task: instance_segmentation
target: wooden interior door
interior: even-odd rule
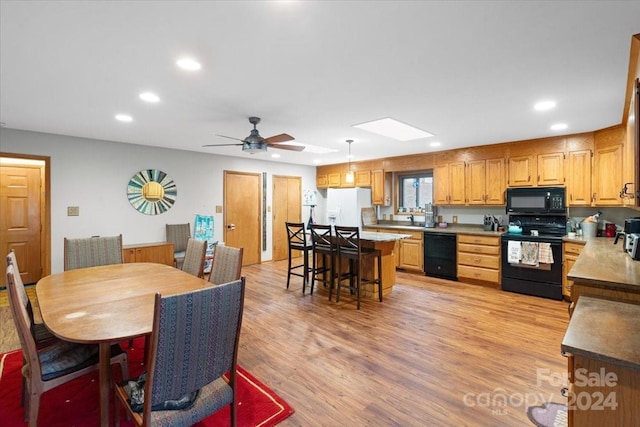
[[[272,204],[273,215],[272,234],[272,258],[274,261],[288,259],[288,239],[285,222],[302,222],[301,202],[302,194],[302,182],[301,177],[285,176],[278,176],[274,175],[272,179],[273,181]]]
[[[44,268],[42,245],[43,240],[42,231],[45,227],[43,223],[43,197],[44,163],[29,165],[0,165],[0,251],[4,257],[12,248],[15,252],[22,279],[25,284],[35,283],[42,277]],[[0,282],[2,286],[6,285],[6,278],[3,274]]]
[[[224,241],[226,246],[243,248],[243,265],[261,263],[261,174],[228,171],[224,171]]]

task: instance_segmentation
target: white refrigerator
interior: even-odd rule
[[[368,207],[372,207],[371,196],[371,189],[367,188],[347,188],[343,189],[329,188],[327,192],[326,210],[327,216],[326,221],[327,224],[343,226],[357,226],[362,228],[361,209]]]

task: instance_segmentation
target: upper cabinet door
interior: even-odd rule
[[[511,187],[519,187],[534,186],[535,182],[534,178],[536,175],[535,157],[531,156],[519,156],[509,158],[508,175],[508,185]]]
[[[578,151],[573,151],[569,153],[567,169],[567,197],[569,206],[590,206],[592,197],[591,186],[592,162],[592,154],[591,150],[582,150]]]
[[[487,175],[486,168],[486,160],[470,161],[467,166],[466,177],[467,183],[466,187],[467,195],[467,203],[470,205],[484,205],[486,202],[486,179]]]
[[[486,160],[486,191],[485,204],[490,205],[505,205],[506,176],[505,171],[505,162],[503,158],[494,159]]]
[[[541,154],[537,156],[537,170],[538,168],[537,185],[540,186],[564,185],[565,181],[564,176],[564,153],[549,153],[547,154]]]
[[[622,152],[622,144],[618,144],[612,146],[596,148],[594,164],[595,166],[593,186],[593,199],[596,205],[615,206],[623,205],[620,197],[620,193],[623,183]]]

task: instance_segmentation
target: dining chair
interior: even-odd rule
[[[123,263],[122,234],[115,236],[98,236],[86,238],[64,238],[64,269],[65,271],[89,267]]]
[[[156,294],[150,350],[146,363],[147,369],[142,378],[127,381],[115,386],[116,405],[115,418],[117,427],[120,421],[120,406],[124,407],[137,426],[191,426],[229,405],[231,426],[236,426],[238,400],[236,392],[237,362],[238,345],[243,313],[245,285],[245,277],[238,280],[216,286],[168,296]],[[144,390],[143,398],[137,398],[141,394],[131,392]]]
[[[329,286],[329,300],[331,301],[336,271],[337,249],[331,225],[311,224],[309,227],[312,245],[311,290],[311,294],[313,294],[314,284],[316,280]],[[322,261],[321,265],[317,265],[320,258]]]
[[[209,276],[209,282],[216,284],[221,284],[240,279],[242,266],[243,248],[236,248],[218,244],[215,249],[213,257],[211,272]]]
[[[204,277],[204,266],[207,247],[207,241],[190,238],[188,241],[184,259],[181,270],[200,278]]]
[[[174,267],[180,268],[186,254],[186,251],[189,238],[191,238],[191,234],[190,223],[186,223],[182,224],[166,224],[166,241],[174,244]]]
[[[45,347],[39,348],[31,332],[32,323],[28,308],[28,300],[19,289],[24,287],[19,273],[13,264],[9,264],[6,271],[9,305],[21,345],[23,355],[27,362],[23,367],[22,372],[25,379],[26,388],[23,392],[23,399],[25,408],[24,421],[28,422],[29,427],[36,427],[38,423],[38,417],[41,395],[47,391],[81,376],[98,369],[98,345],[74,343],[58,339]],[[117,345],[112,345],[110,364],[119,364],[122,378],[128,378],[127,354]]]
[[[313,249],[311,241],[308,241],[305,228],[305,224],[300,222],[285,222],[288,238],[287,242],[288,246],[288,256],[287,279],[286,289],[289,288],[291,276],[297,276],[303,278],[302,291],[303,295],[313,269],[309,265],[309,257]],[[295,264],[294,259],[300,255],[297,251],[301,252],[302,260],[300,264]],[[311,294],[313,294],[313,288],[311,288]]]
[[[358,227],[344,226],[335,226],[338,265],[336,270],[339,272],[337,280],[336,302],[339,302],[341,291],[341,284],[343,280],[349,280],[349,287],[351,291],[356,293],[357,303],[357,309],[360,310],[361,292],[362,284],[371,284],[378,286],[379,301],[382,302],[382,260],[381,251],[376,249],[362,247],[360,237],[360,232]],[[362,266],[363,261],[367,259],[377,263],[377,277],[369,278],[363,277],[362,271],[365,270]],[[344,261],[348,261],[349,267],[346,273],[341,273],[344,271],[343,266]]]

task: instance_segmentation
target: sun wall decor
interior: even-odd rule
[[[175,202],[177,195],[177,188],[173,180],[164,172],[157,169],[145,169],[135,174],[130,180],[127,186],[127,197],[132,206],[138,211],[147,215],[156,215],[164,213],[172,207]]]

